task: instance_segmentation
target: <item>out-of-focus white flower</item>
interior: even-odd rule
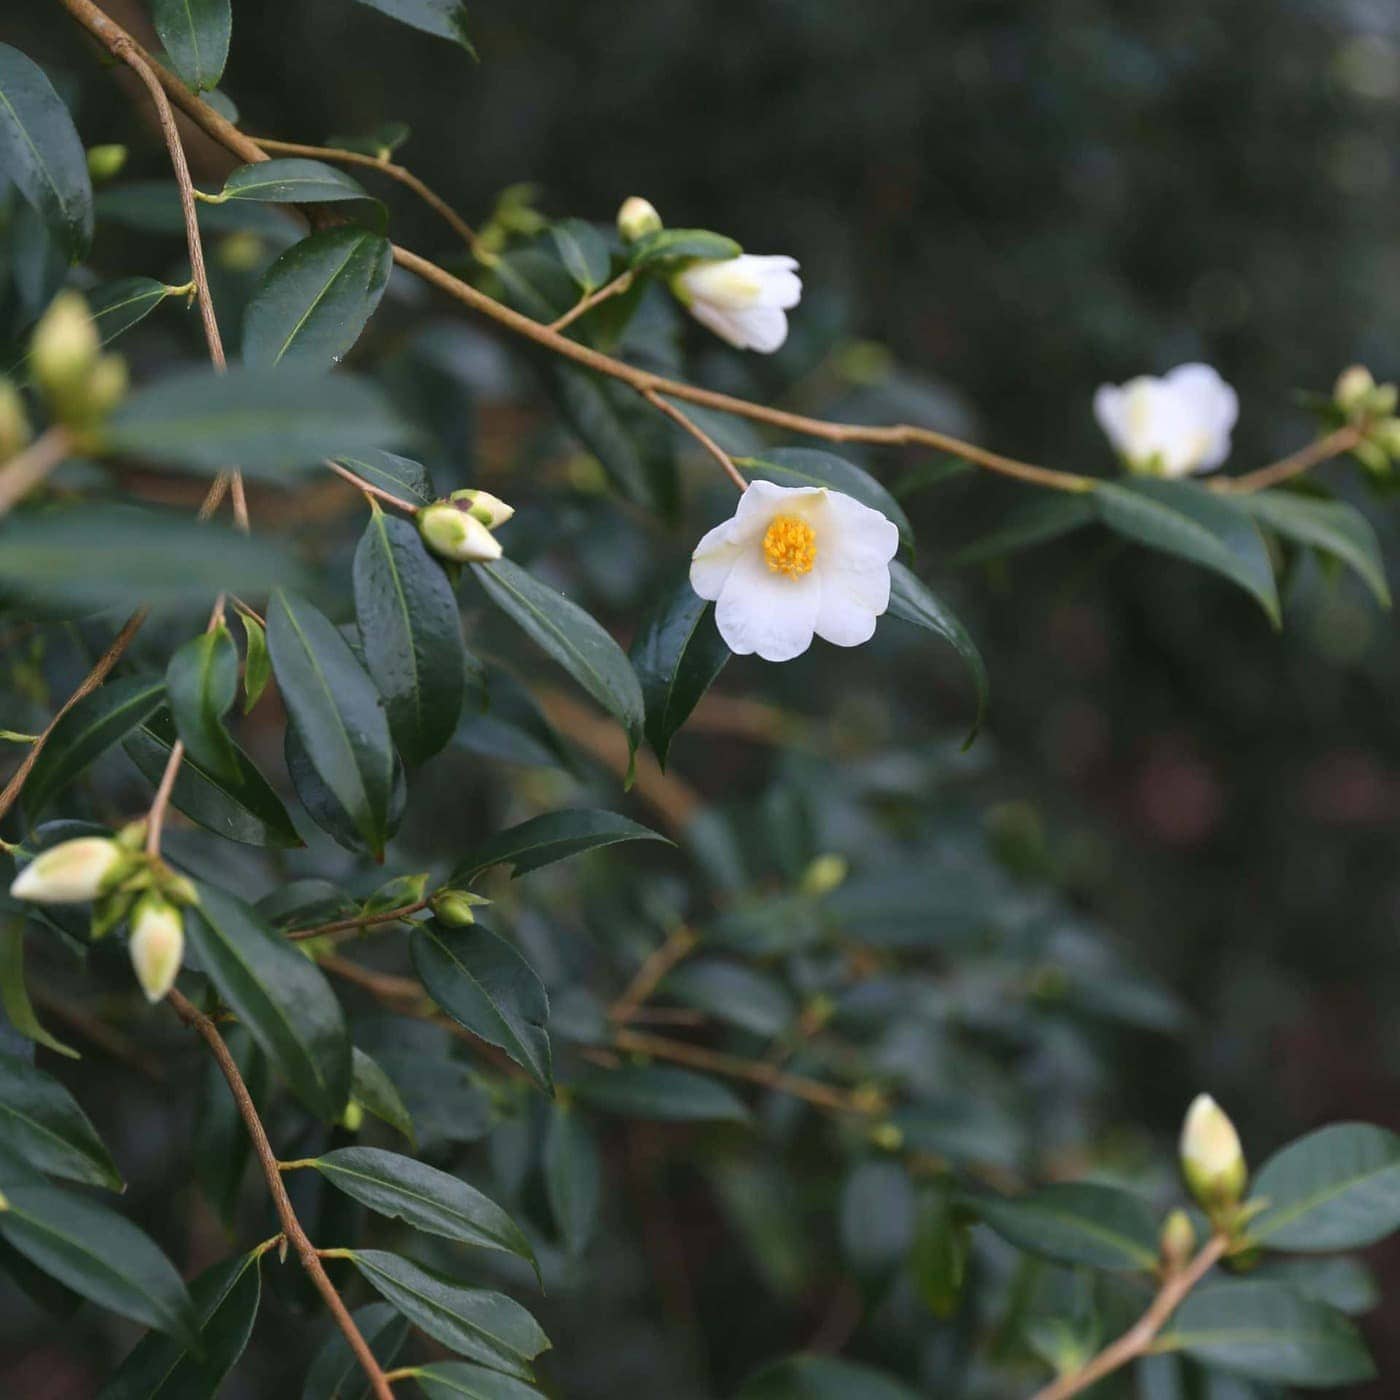
[[[423,539],[436,554],[456,562],[489,562],[500,558],[503,552],[499,542],[483,522],[470,512],[460,509],[454,504],[440,502],[419,511],[418,526]]]
[[[699,596],[716,602],[716,622],[722,638],[734,654],[757,654],[768,661],[787,661],[806,652],[815,634],[836,645],[853,646],[869,641],[890,600],[890,563],[900,544],[897,527],[879,512],[842,493],[824,488],[785,488],[757,479],[744,492],[734,516],[702,537],[693,554],[689,580]]]
[[[140,900],[132,917],[129,951],[134,971],[149,1002],[162,1000],[169,993],[182,963],[184,946],[183,918],[179,910],[158,895],[148,894]]]
[[[1094,410],[1097,421],[1128,468],[1139,474],[1181,477],[1218,468],[1229,454],[1232,430],[1238,418],[1238,396],[1211,366],[1189,363],[1172,370],[1164,377],[1140,376],[1121,386],[1103,385],[1095,393]]]
[[[696,261],[675,274],[670,283],[675,294],[702,324],[736,348],[772,353],[784,344],[788,329],[786,312],[799,303],[803,289],[796,260],[788,256],[743,254],[730,259]]]
[[[114,841],[103,837],[81,837],[60,843],[41,853],[21,871],[10,887],[10,894],[16,898],[38,903],[74,903],[92,900],[105,891],[113,874],[124,862],[124,853]]]
[[[658,231],[663,227],[661,218],[655,207],[643,197],[631,196],[625,200],[618,211],[616,223],[620,236],[628,243],[635,242],[647,234]]]
[[[1192,1101],[1184,1121],[1180,1142],[1180,1156],[1183,1175],[1196,1200],[1208,1210],[1237,1203],[1247,1182],[1247,1168],[1240,1140],[1232,1122],[1210,1095],[1201,1093]]]

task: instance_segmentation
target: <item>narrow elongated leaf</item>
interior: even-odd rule
[[[248,306],[244,321],[243,358],[249,365],[277,365],[285,360],[325,368],[338,364],[355,344],[386,289],[392,261],[392,248],[384,236],[355,227],[338,227],[314,233],[281,254],[265,273]]]
[[[469,1363],[448,1361],[435,1363],[415,1369],[414,1378],[427,1400],[541,1400],[541,1392],[522,1381]]]
[[[152,16],[157,32],[175,70],[196,91],[207,91],[218,86],[227,59],[232,23],[230,0],[153,0]]]
[[[166,670],[166,692],[171,717],[189,755],[210,775],[226,782],[238,782],[241,773],[237,750],[224,724],[224,717],[234,705],[238,684],[238,653],[227,627],[221,622],[216,628],[190,640],[175,651]]]
[[[468,35],[466,5],[460,0],[358,0],[363,4],[420,31],[456,42],[475,59],[476,52]]]
[[[121,226],[137,231],[176,237],[184,236],[184,220],[179,188],[173,180],[136,180],[100,189],[95,193],[94,206],[99,224]],[[289,246],[301,236],[302,229],[290,213],[249,201],[230,201],[224,204],[198,203],[197,212],[201,230],[208,234],[238,232],[252,234],[276,250]]]
[[[568,219],[550,227],[550,234],[561,259],[570,275],[584,292],[592,292],[607,282],[610,269],[611,256],[607,240],[595,226],[580,219]]]
[[[415,1137],[412,1117],[393,1081],[375,1059],[355,1046],[352,1052],[352,1098],[367,1111],[401,1132],[412,1143]]]
[[[172,1335],[185,1345],[197,1350],[199,1319],[177,1271],[162,1252],[140,1229],[108,1208],[75,1193],[48,1187],[20,1187],[7,1190],[7,1209],[0,1211],[0,1235],[41,1270],[100,1306]]]
[[[41,68],[19,50],[0,43],[0,172],[11,178],[25,198],[38,212],[71,263],[85,256],[92,240],[93,222],[92,192],[84,147],[66,108]]]
[[[671,741],[731,656],[715,625],[708,601],[699,597],[686,579],[670,594],[663,596],[642,622],[629,655],[644,695],[646,737],[664,770]]]
[[[177,773],[171,797],[172,805],[200,826],[230,840],[261,847],[290,848],[304,844],[280,798],[246,753],[234,744],[235,776],[227,780],[209,772],[188,753]],[[159,784],[177,735],[168,711],[159,711],[122,741],[127,754],[150,783]]]
[[[164,680],[145,676],[129,676],[112,679],[79,701],[59,720],[35,763],[23,791],[23,804],[30,821],[36,821],[51,799],[77,778],[90,764],[153,714],[164,701]]]
[[[339,1118],[348,1098],[351,1075],[350,1042],[340,1004],[317,966],[284,940],[248,905],[214,886],[199,885],[199,904],[186,913],[186,935],[203,969],[274,1066],[313,1113],[328,1121]]]
[[[441,750],[451,738],[460,717],[465,694],[466,657],[455,594],[439,562],[428,553],[415,526],[402,518],[391,517],[375,506],[356,552],[353,572],[356,612],[369,672],[385,700],[389,728],[395,743],[408,763],[421,762]]]
[[[79,1052],[52,1035],[39,1021],[29,997],[24,970],[24,922],[15,918],[11,921],[0,920],[0,1003],[11,1027],[22,1036],[67,1058],[80,1059]],[[0,1128],[0,1140],[4,1139],[4,1131]]]
[[[104,425],[102,436],[108,450],[145,457],[170,466],[211,473],[235,464],[246,473],[283,481],[289,469],[315,467],[323,460],[390,445],[406,435],[377,387],[347,375],[328,375],[307,363],[294,366],[232,366],[222,375],[210,369],[192,369],[167,376],[128,398]]]
[[[575,809],[543,814],[497,833],[465,856],[454,869],[449,883],[471,885],[486,869],[503,864],[511,866],[516,877],[583,852],[626,841],[641,840],[668,841],[665,837],[613,812],[591,809]]]
[[[221,192],[228,199],[260,202],[301,204],[353,200],[366,200],[371,198],[357,180],[343,170],[316,160],[300,158],[280,158],[242,166],[230,173]]]
[[[308,1372],[300,1400],[371,1400],[370,1383],[344,1335],[336,1328],[316,1357]],[[391,1369],[411,1330],[408,1320],[387,1303],[374,1303],[355,1310],[352,1316],[359,1330],[383,1369]]]
[[[1374,1369],[1358,1331],[1343,1315],[1273,1282],[1231,1281],[1196,1290],[1188,1296],[1154,1346],[1158,1350],[1180,1350],[1205,1364],[1257,1379],[1286,1385],[1327,1386],[1361,1382],[1374,1376]]]
[[[172,293],[166,284],[147,277],[128,277],[100,284],[87,293],[88,309],[102,345],[106,345],[144,319]],[[9,372],[22,377],[30,357],[27,352],[11,366]]]
[[[1096,520],[1099,516],[1094,503],[1086,494],[1076,493],[1048,492],[1040,496],[1033,496],[1011,512],[999,527],[958,551],[950,562],[960,566],[996,559],[1060,537]]]
[[[411,942],[414,966],[429,995],[452,1018],[520,1064],[543,1089],[552,1090],[551,1050],[547,1030],[549,1002],[547,993],[531,967],[513,946],[479,925],[454,930],[433,922],[415,927]]]
[[[1351,1315],[1361,1315],[1371,1311],[1381,1303],[1380,1285],[1372,1271],[1358,1259],[1346,1255],[1326,1258],[1270,1256],[1249,1275],[1253,1279],[1280,1283],[1305,1297]]]
[[[1373,528],[1362,513],[1344,502],[1323,500],[1293,492],[1275,490],[1240,495],[1236,499],[1260,524],[1295,543],[1315,548],[1342,561],[1356,572],[1383,607],[1390,607],[1391,597],[1380,546]]]
[[[1152,1213],[1140,1198],[1118,1188],[1088,1183],[1056,1183],[1019,1197],[978,1197],[971,1200],[972,1207],[990,1227],[1019,1248],[1064,1262],[1100,1269],[1153,1271],[1159,1261],[1157,1231]]]
[[[284,758],[294,791],[309,816],[338,843],[347,850],[381,860],[382,854],[375,851],[349,814],[314,767],[295,729],[290,727],[285,731]],[[403,766],[395,753],[393,779],[386,819],[385,835],[391,838],[402,819],[406,804],[406,782]]]
[[[423,1331],[452,1350],[521,1379],[532,1379],[531,1361],[551,1345],[538,1324],[524,1308],[502,1294],[462,1286],[411,1261],[384,1251],[354,1251],[351,1258],[367,1282]]]
[[[384,713],[372,681],[356,661],[342,635],[318,610],[301,598],[279,591],[272,599],[268,615],[268,643],[273,667],[295,733],[314,771],[349,818],[370,851],[380,858],[389,832],[391,807],[395,789],[395,758]]]
[[[812,1355],[792,1357],[766,1367],[746,1381],[735,1400],[917,1400],[917,1392],[868,1367],[830,1357]]]
[[[436,498],[427,469],[416,461],[384,451],[370,450],[350,456],[341,456],[335,460],[366,481],[422,505],[431,504]]]
[[[708,231],[696,229],[669,229],[663,228],[643,236],[632,245],[629,258],[631,268],[640,270],[683,259],[728,260],[739,256],[743,251],[741,246],[731,238]]]
[[[722,1083],[690,1071],[663,1066],[628,1066],[617,1069],[591,1072],[574,1086],[578,1098],[599,1109],[625,1116],[658,1121],[715,1121],[748,1122],[751,1115],[745,1105]]]
[[[1305,1251],[1325,1251],[1368,1246],[1400,1228],[1400,1136],[1380,1127],[1358,1123],[1342,1123],[1324,1127],[1283,1148],[1266,1162],[1251,1185],[1251,1197],[1269,1205],[1248,1227],[1249,1240],[1271,1248]]]
[[[252,1253],[223,1260],[204,1271],[190,1286],[190,1296],[199,1319],[199,1353],[198,1357],[173,1339],[158,1333],[149,1334],[134,1348],[98,1394],[97,1400],[211,1400],[243,1353],[254,1327],[261,1296],[260,1257]]]
[[[245,697],[243,707],[244,714],[248,714],[257,703],[271,677],[271,664],[267,649],[266,632],[262,623],[250,614],[240,610],[238,616],[245,632],[245,651],[243,685]]]
[[[951,644],[967,666],[973,681],[977,698],[977,710],[973,726],[963,747],[970,746],[984,721],[989,694],[989,684],[985,663],[965,626],[937,596],[910,570],[897,561],[890,564],[891,588],[889,613],[931,631]]]
[[[584,1253],[596,1229],[601,1192],[602,1170],[597,1138],[586,1116],[571,1104],[555,1103],[551,1107],[543,1148],[543,1174],[546,1194],[559,1235],[571,1256],[578,1257]]]
[[[311,1164],[336,1187],[379,1214],[403,1220],[417,1229],[471,1246],[511,1253],[538,1268],[528,1241],[509,1215],[488,1197],[455,1176],[400,1154],[374,1148],[348,1147],[323,1154]]]
[[[1268,553],[1258,529],[1248,511],[1235,499],[1222,497],[1191,482],[1143,478],[1097,482],[1093,495],[1103,522],[1119,534],[1154,549],[1200,565],[1226,577],[1254,597],[1276,628],[1280,621],[1279,600]]]
[[[903,542],[913,544],[913,530],[903,508],[884,486],[862,469],[831,452],[806,448],[777,448],[766,451],[762,457],[738,458],[735,464],[748,480],[763,479],[782,487],[826,487],[840,492],[879,512],[896,525]]]
[[[58,1081],[28,1063],[8,1054],[0,1054],[0,1148],[8,1149],[34,1170],[83,1183],[121,1191],[124,1184],[108,1151],[78,1104]]]
[[[397,1086],[412,1117],[417,1145],[425,1152],[446,1143],[475,1142],[485,1137],[497,1123],[491,1098],[469,1066],[452,1058],[403,1050],[375,1048],[375,1057]]]

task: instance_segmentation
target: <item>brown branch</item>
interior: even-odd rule
[[[172,989],[168,997],[177,1015],[204,1039],[224,1076],[252,1142],[285,1236],[328,1308],[369,1381],[377,1400],[393,1400],[393,1393],[381,1367],[323,1267],[318,1252],[303,1229],[290,1200],[264,1126],[237,1065],[215,1023],[176,989]]]
[[[290,931],[285,935],[289,940],[298,941],[334,934],[350,930],[358,930],[380,924],[404,920],[428,907],[428,901],[424,899],[402,906],[368,915],[362,914],[299,930]]]
[[[1224,494],[1249,494],[1270,488],[1304,473],[1313,467],[1350,451],[1362,441],[1365,435],[1364,430],[1356,425],[1345,425],[1322,437],[1277,462],[1239,476],[1218,478],[1212,487]]]
[[[72,440],[67,430],[60,425],[49,428],[26,448],[6,461],[0,471],[0,517],[6,515],[27,493],[41,482],[69,456]]]
[[[1210,1239],[1184,1268],[1168,1274],[1149,1307],[1132,1327],[1077,1371],[1058,1379],[1037,1392],[1032,1400],[1066,1400],[1128,1363],[1147,1353],[1157,1335],[1183,1300],[1229,1249],[1229,1236],[1217,1234]]]
[[[626,989],[613,1003],[608,1011],[609,1018],[620,1025],[632,1020],[669,972],[694,949],[698,941],[697,935],[685,924],[677,926],[661,944],[644,960]]]
[[[644,398],[696,440],[719,464],[742,494],[747,488],[748,482],[735,466],[730,456],[687,415],[651,388],[641,391]]]
[[[629,270],[624,272],[607,284],[579,300],[572,308],[550,324],[550,330],[559,333],[596,306],[605,301],[630,289],[635,277],[634,271]]]
[[[326,970],[368,991],[380,1000],[392,1002],[403,1001],[421,1001],[426,995],[425,987],[415,979],[379,972],[337,955],[330,954],[318,958],[319,965]]]
[[[341,464],[328,459],[324,464],[332,471],[363,492],[397,508],[411,515],[416,515],[419,509],[417,504],[400,497],[365,480]]]

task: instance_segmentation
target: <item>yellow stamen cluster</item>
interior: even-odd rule
[[[815,532],[806,521],[791,515],[778,515],[771,521],[763,538],[763,552],[769,569],[796,579],[810,572],[814,565],[816,554]]]

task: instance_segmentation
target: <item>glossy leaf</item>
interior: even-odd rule
[[[1030,498],[1011,510],[997,528],[958,551],[952,558],[952,564],[963,566],[994,560],[1063,536],[1099,519],[1093,502],[1086,494],[1077,493],[1047,492]]]
[[[272,929],[249,905],[212,885],[199,885],[199,903],[186,913],[186,936],[204,971],[275,1067],[312,1112],[327,1122],[339,1117],[347,1102],[351,1076],[350,1044],[340,1004],[318,968]]]
[[[370,1400],[372,1393],[369,1380],[343,1334],[335,1328],[308,1370],[300,1400]],[[381,1367],[387,1370],[392,1367],[408,1337],[410,1329],[408,1320],[387,1303],[373,1303],[354,1310],[352,1317]]]
[[[445,1056],[416,1053],[410,1050],[375,1048],[375,1058],[398,1087],[404,1103],[411,1114],[418,1148],[427,1151],[448,1143],[475,1142],[485,1137],[496,1124],[492,1101],[482,1083],[467,1064]]]
[[[543,1145],[542,1166],[546,1195],[559,1236],[571,1256],[578,1257],[585,1252],[597,1226],[602,1182],[602,1164],[596,1135],[587,1117],[571,1104],[556,1101],[551,1107]]]
[[[561,260],[574,280],[584,292],[592,292],[608,281],[611,261],[611,254],[607,239],[595,226],[581,219],[567,219],[550,227],[550,234]]]
[[[375,1059],[355,1046],[352,1051],[352,1075],[351,1098],[367,1111],[396,1129],[412,1142],[416,1139],[412,1117],[392,1079]]]
[[[363,4],[420,31],[456,42],[472,57],[477,56],[468,34],[466,6],[461,0],[358,0]]]
[[[100,284],[88,294],[88,307],[104,346],[142,321],[172,293],[165,283],[144,277],[128,277]]]
[[[221,195],[227,199],[274,203],[303,204],[352,200],[368,200],[370,196],[353,176],[338,168],[317,160],[300,158],[276,158],[239,167],[227,177]]]
[[[551,1051],[547,1029],[550,999],[534,971],[513,946],[478,924],[455,930],[433,922],[415,927],[411,943],[414,967],[430,996],[450,1016],[485,1041],[502,1049],[544,1090],[552,1089]]]
[[[230,0],[153,0],[152,15],[156,30],[174,68],[181,78],[198,92],[208,91],[218,85],[227,59],[232,23]]]
[[[8,176],[40,215],[71,263],[87,255],[93,230],[92,191],[84,147],[68,111],[41,68],[18,49],[0,43],[0,172]]]
[[[272,674],[270,659],[267,648],[265,627],[257,618],[240,609],[238,616],[245,634],[245,653],[243,673],[244,698],[243,713],[248,714],[259,700]]]
[[[272,663],[291,724],[314,771],[349,818],[356,832],[376,858],[381,855],[388,836],[395,785],[395,758],[384,713],[374,686],[336,627],[306,600],[279,591],[272,599],[268,614],[268,641]]]
[[[646,711],[645,735],[664,770],[672,739],[728,661],[731,654],[717,631],[709,603],[699,597],[686,579],[672,592],[663,596],[643,620],[629,655],[641,685]]]
[[[6,1190],[7,1208],[0,1212],[0,1234],[37,1267],[96,1304],[172,1335],[185,1345],[198,1350],[199,1319],[177,1271],[158,1247],[135,1225],[106,1207],[73,1192],[47,1187],[19,1187]]]
[[[30,1064],[9,1054],[0,1054],[0,1148],[7,1148],[36,1171],[86,1184],[121,1190],[124,1184],[108,1151],[84,1113],[62,1083]]]
[[[1056,1183],[1019,1197],[977,1197],[969,1203],[984,1222],[1018,1248],[1063,1262],[1099,1269],[1153,1271],[1159,1260],[1156,1222],[1145,1201],[1117,1187],[1087,1183]]]
[[[746,478],[766,480],[781,487],[825,487],[843,493],[883,515],[897,526],[902,541],[909,546],[913,543],[912,527],[902,507],[884,486],[863,469],[831,452],[807,448],[775,448],[765,452],[762,457],[737,458],[735,464]]]
[[[671,229],[663,228],[645,235],[632,245],[629,255],[630,266],[635,270],[649,269],[662,265],[691,259],[726,260],[739,256],[743,250],[739,244],[726,236],[699,229]]]
[[[383,854],[376,851],[313,765],[295,729],[288,726],[284,736],[284,758],[293,789],[308,815],[344,849],[380,860]],[[385,830],[386,838],[393,836],[404,814],[407,789],[403,765],[395,753]]]
[[[241,775],[237,751],[223,721],[235,702],[238,685],[238,653],[227,627],[222,623],[179,647],[172,656],[166,671],[166,695],[171,717],[188,754],[211,776],[235,784]]]
[[[724,1083],[689,1071],[665,1066],[627,1065],[617,1069],[591,1072],[573,1086],[578,1098],[596,1108],[623,1116],[658,1121],[720,1121],[748,1123],[749,1110]]]
[[[542,1400],[541,1392],[522,1381],[469,1363],[448,1361],[435,1363],[415,1369],[414,1378],[426,1400]]]
[[[1321,499],[1292,492],[1274,490],[1240,495],[1236,499],[1258,523],[1296,544],[1315,548],[1338,559],[1356,572],[1383,607],[1390,607],[1391,597],[1380,546],[1374,530],[1364,515],[1346,503]]]
[[[436,498],[427,469],[416,461],[386,451],[371,450],[348,456],[341,456],[335,460],[366,481],[421,505],[431,504]]]
[[[395,744],[409,763],[420,763],[445,747],[458,724],[465,695],[465,651],[455,594],[440,563],[429,554],[416,527],[409,521],[387,514],[375,505],[356,551],[353,574],[356,612],[368,670],[385,702],[389,728]]]
[[[1250,513],[1237,500],[1225,498],[1191,482],[1147,478],[1097,482],[1093,495],[1103,522],[1122,536],[1214,571],[1231,580],[1255,598],[1275,626],[1280,622],[1279,600],[1267,549]]]
[[[31,1041],[67,1058],[80,1059],[80,1052],[60,1040],[45,1028],[39,1020],[30,1000],[24,970],[25,941],[23,920],[15,919],[7,922],[0,921],[0,1006],[14,1031]],[[4,1130],[0,1127],[0,1141],[4,1140]]]
[[[1326,1251],[1367,1246],[1400,1229],[1400,1136],[1376,1125],[1345,1123],[1320,1128],[1280,1150],[1262,1166],[1250,1187],[1251,1198],[1269,1204],[1247,1227],[1250,1240],[1269,1248],[1305,1251]]]
[[[453,871],[449,884],[472,885],[484,871],[498,865],[510,865],[516,878],[553,863],[587,851],[627,841],[642,840],[666,841],[665,837],[618,814],[604,810],[582,809],[546,813],[497,833],[461,859]]]
[[[734,1400],[917,1400],[917,1392],[868,1367],[830,1357],[812,1355],[792,1357],[765,1367],[744,1383]]]
[[[390,1253],[370,1250],[352,1252],[353,1262],[370,1285],[420,1329],[450,1349],[510,1375],[532,1379],[531,1361],[551,1345],[531,1315],[511,1299],[497,1292],[468,1288],[413,1262]]]

